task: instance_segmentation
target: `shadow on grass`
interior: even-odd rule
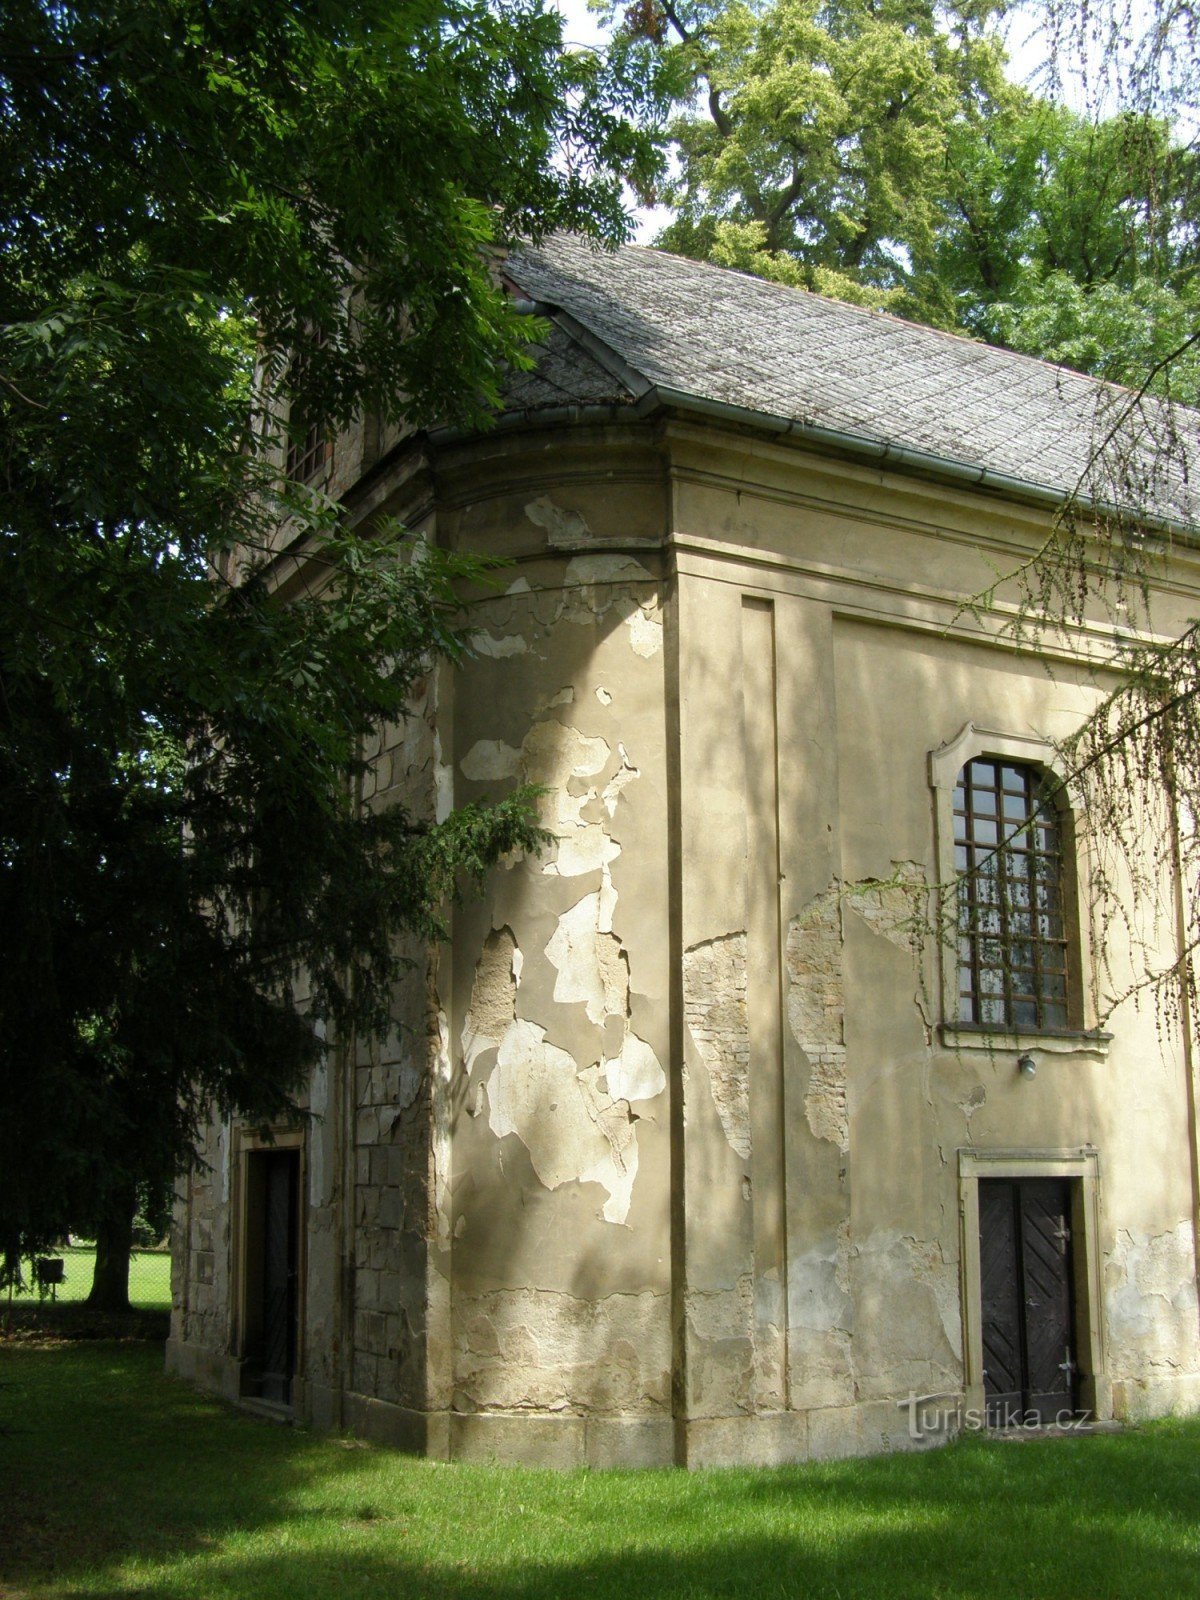
[[[245,1419],[161,1376],[155,1354],[132,1346],[94,1346],[0,1353],[0,1417],[12,1430],[0,1439],[0,1578],[37,1595],[82,1594],[97,1600],[196,1596],[208,1600],[339,1600],[349,1596],[516,1600],[786,1596],[1075,1600],[1105,1596],[1160,1600],[1197,1594],[1200,1547],[1200,1425],[1169,1424],[1120,1436],[1019,1443],[971,1442],[929,1454],[756,1472],[567,1475],[429,1464]]]
[[[296,1439],[280,1427],[255,1427],[226,1408],[164,1377],[162,1344],[139,1342],[61,1342],[12,1341],[0,1345],[0,1595],[7,1595],[6,1583],[47,1583],[131,1554],[161,1559],[208,1547],[230,1529],[270,1525],[286,1516],[287,1496],[304,1476],[303,1456],[291,1467]]]
[[[1153,1600],[1193,1600],[1197,1592],[1196,1553],[1165,1553],[1154,1543],[1147,1547],[1115,1531],[1097,1540],[1090,1536],[1076,1548],[1033,1556],[1023,1542],[1005,1549],[980,1549],[981,1533],[961,1543],[898,1532],[847,1535],[828,1550],[796,1537],[728,1537],[671,1555],[614,1551],[594,1560],[517,1561],[502,1570],[461,1571],[451,1563],[417,1563],[400,1556],[361,1551],[351,1558],[332,1552],[263,1552],[249,1559],[223,1561],[206,1588],[179,1590],[170,1583],[132,1590],[99,1587],[85,1591],[91,1600],[113,1600],[207,1594],[214,1600],[274,1600],[293,1593],[336,1600],[351,1596],[436,1600],[561,1600],[565,1597],[683,1600],[879,1600],[1081,1600],[1145,1596],[1146,1578],[1153,1571]]]
[[[169,1333],[170,1310],[134,1308],[127,1312],[116,1314],[95,1310],[82,1301],[39,1300],[30,1298],[0,1303],[0,1338],[4,1341],[90,1340],[97,1339],[139,1340],[163,1345]]]

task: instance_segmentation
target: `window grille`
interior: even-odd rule
[[[308,422],[305,414],[306,363],[304,357],[298,355],[293,362],[291,378],[292,395],[286,463],[286,474],[289,479],[303,483],[311,482],[323,473],[332,455],[332,445],[326,428],[315,422]],[[326,342],[326,335],[316,334],[314,341],[318,348]]]
[[[982,758],[970,761],[959,774],[953,797],[955,866],[958,876],[958,975],[959,1021],[1036,1030],[1065,1029],[1068,1025],[1068,962],[1064,913],[1062,829],[1041,769],[1027,764]]]
[[[324,429],[316,424],[310,424],[301,436],[289,438],[286,466],[286,474],[289,479],[303,483],[311,481],[321,474],[327,463],[331,452],[329,439]]]

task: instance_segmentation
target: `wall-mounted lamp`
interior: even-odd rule
[[[1017,1069],[1022,1078],[1031,1079],[1036,1076],[1036,1064],[1032,1056],[1028,1053],[1024,1053],[1018,1057]]]

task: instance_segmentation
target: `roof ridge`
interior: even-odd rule
[[[649,387],[769,418],[787,418],[827,434],[858,438],[905,452],[968,464],[1006,481],[1026,480],[1035,461],[1038,480],[1062,495],[1076,494],[1089,475],[1126,509],[1200,527],[1199,411],[1057,364],[884,312],[651,247],[632,245],[608,252],[585,238],[561,232],[513,249],[511,271],[525,295],[560,308],[558,316],[574,323]],[[1094,447],[1117,417],[1129,425],[1126,465],[1098,465]],[[1160,434],[1172,446],[1163,453],[1155,443]]]

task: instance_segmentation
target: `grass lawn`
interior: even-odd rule
[[[131,1306],[140,1310],[169,1311],[171,1303],[170,1278],[170,1255],[164,1251],[135,1251],[131,1257],[129,1286]],[[65,1281],[58,1286],[54,1297],[56,1302],[69,1304],[84,1301],[91,1289],[95,1263],[94,1247],[79,1244],[54,1252],[64,1260]],[[29,1288],[14,1298],[14,1305],[38,1300],[36,1290]]]
[[[929,1454],[765,1471],[570,1474],[429,1463],[240,1416],[162,1376],[160,1351],[153,1344],[0,1344],[0,1593],[8,1600],[78,1595],[104,1600],[194,1597],[198,1600],[452,1597],[456,1600],[646,1600],[650,1597],[855,1597],[1056,1600],[1166,1600],[1200,1594],[1200,1422],[1166,1423],[1116,1436],[1014,1443],[973,1440]]]

